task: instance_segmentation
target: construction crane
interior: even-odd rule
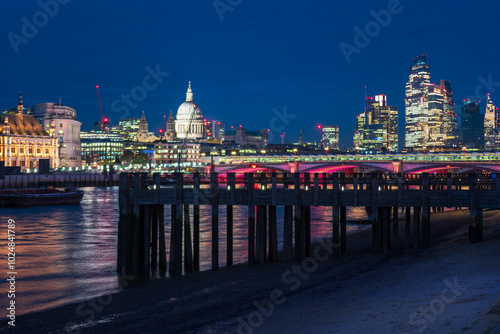
[[[107,120],[108,119],[104,119],[102,108],[101,99],[99,89],[99,85],[96,85],[96,88],[98,96],[100,111],[101,119],[102,133],[105,133],[105,123]]]

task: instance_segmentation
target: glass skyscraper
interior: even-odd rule
[[[415,150],[425,150],[426,147],[460,147],[457,117],[450,82],[442,79],[439,86],[430,82],[430,69],[425,55],[415,57],[409,71],[409,80],[406,85],[405,114],[405,147],[412,148]]]

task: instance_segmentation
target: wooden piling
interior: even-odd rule
[[[218,270],[219,264],[219,211],[218,207],[219,199],[218,174],[213,171],[210,175],[211,183],[212,205],[212,270]]]
[[[301,186],[300,173],[294,173],[294,185],[295,219],[295,261],[303,260],[303,255],[302,255],[304,247],[303,240],[304,242],[303,229],[302,215],[301,196]]]
[[[332,224],[333,224],[332,228],[333,232],[332,238],[334,249],[334,253],[335,257],[340,257],[340,229],[339,231],[340,211],[339,209],[340,205],[339,178],[337,173],[333,173],[332,176],[333,195],[332,206],[332,216],[333,220]]]
[[[195,171],[194,176],[194,193],[193,218],[193,267],[195,271],[200,271],[200,173]]]
[[[255,262],[255,216],[254,193],[254,186],[255,182],[253,173],[249,173],[247,182],[248,192],[248,265],[253,266]]]
[[[234,243],[233,238],[234,238],[233,207],[235,200],[236,177],[235,173],[227,173],[227,186],[229,187],[230,195],[230,204],[226,207],[227,217],[227,240],[226,265],[229,267],[233,265],[233,247]]]

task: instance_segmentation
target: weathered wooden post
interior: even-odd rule
[[[265,263],[266,258],[267,224],[267,207],[263,205],[257,205],[256,228],[256,263],[261,264]],[[267,180],[266,173],[260,173],[260,184],[259,188],[257,192],[260,194],[264,194],[267,188]]]
[[[294,192],[295,214],[295,261],[303,260],[304,242],[304,230],[302,220],[301,195],[301,188],[300,190],[301,184],[300,173],[296,172],[294,175]]]
[[[341,206],[340,209],[340,250],[342,254],[346,254],[346,239],[347,241],[346,232],[346,206]]]
[[[211,183],[212,205],[212,270],[218,270],[219,264],[219,225],[219,211],[218,207],[219,199],[218,175],[215,171],[210,174]]]
[[[249,173],[247,182],[248,200],[248,265],[252,267],[255,263],[255,215],[254,194],[254,190],[255,182],[253,173]]]
[[[293,206],[287,205],[284,209],[284,226],[283,245],[283,249],[284,257],[286,262],[291,262],[293,257],[293,238],[292,240],[293,232]],[[283,188],[288,190],[288,174],[285,172],[283,175]]]
[[[483,212],[482,208],[478,208],[477,197],[477,175],[474,173],[469,173],[469,182],[470,214],[475,217],[475,223],[473,227],[472,224],[469,228],[469,239],[472,243],[479,242],[483,240]]]
[[[226,262],[228,267],[233,266],[233,245],[234,243],[233,238],[234,234],[233,211],[233,205],[235,201],[236,179],[236,173],[227,173],[227,186],[230,193],[230,203],[227,207],[227,247]]]
[[[338,173],[333,173],[332,176],[333,193],[332,200],[332,216],[333,220],[332,233],[332,240],[334,247],[334,251],[335,257],[340,257],[340,233],[339,228],[340,212],[339,208],[340,204],[339,181]]]
[[[200,173],[195,171],[194,176],[194,194],[193,217],[193,266],[195,271],[199,271],[200,267]]]
[[[119,205],[120,215],[118,225],[117,259],[117,272],[119,276],[123,276],[129,268],[127,268],[127,246],[129,246],[127,243],[128,235],[127,230],[130,223],[129,221],[133,219],[133,216],[130,211],[129,201],[128,197],[129,193],[129,186],[130,178],[129,174],[121,173],[119,180]]]
[[[311,254],[311,209],[309,205],[303,207],[303,212],[302,216],[304,229],[304,252],[303,256],[308,258]],[[305,189],[309,192],[311,191],[311,180],[310,173],[304,173],[304,185]]]
[[[277,175],[274,171],[272,174],[272,197],[271,204],[268,208],[269,224],[269,261],[274,262],[278,261],[278,248],[277,225],[276,209],[277,197]]]
[[[176,204],[172,205],[171,220],[171,238],[170,243],[171,247],[170,260],[170,274],[173,276],[182,276],[182,240],[183,232],[182,234],[183,227],[182,223],[183,221],[182,217],[183,213],[182,207],[183,191],[183,173],[174,173],[175,183],[176,200]]]

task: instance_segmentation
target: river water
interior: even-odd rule
[[[9,289],[6,283],[7,273],[7,221],[11,219],[15,220],[16,248],[16,315],[38,311],[118,291],[120,288],[116,274],[116,256],[118,211],[118,187],[111,188],[83,188],[85,194],[80,205],[35,207],[22,209],[0,208],[0,221],[2,241],[0,243],[3,263],[0,263],[0,309],[5,309],[9,300],[6,295]],[[234,207],[234,264],[246,262],[247,240],[247,209],[243,207]],[[211,266],[211,219],[209,206],[201,206],[200,239],[200,270],[209,270]],[[311,235],[313,239],[331,237],[332,209],[311,207]],[[225,266],[226,250],[225,207],[220,206],[220,265]],[[348,220],[358,220],[367,219],[363,208],[348,208]],[[278,239],[282,243],[283,231],[283,208],[277,207]],[[170,208],[166,207],[165,211],[167,250],[168,251]],[[348,233],[367,228],[367,225],[348,224],[347,229]],[[5,318],[3,313],[0,318]]]

